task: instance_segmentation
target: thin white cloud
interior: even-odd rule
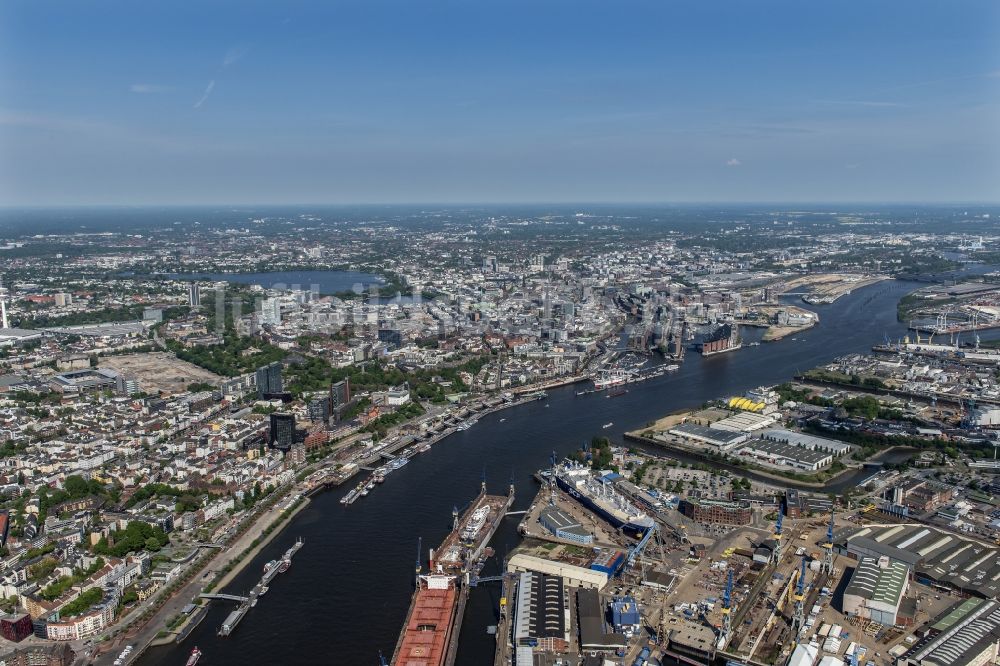
[[[194,109],[200,108],[207,100],[211,94],[215,86],[215,79],[209,81],[204,92],[201,97],[194,105]]]
[[[874,107],[878,108],[883,107],[901,107],[906,106],[903,104],[883,101],[861,100],[820,100],[820,102],[824,104],[841,105],[847,105],[869,107]]]
[[[225,55],[222,64],[223,68],[229,67],[237,62],[245,56],[249,49],[244,46],[237,46],[229,49]]]
[[[157,84],[139,83],[130,84],[129,90],[134,93],[141,94],[152,94],[165,93],[171,91],[172,87]]]
[[[726,162],[726,166],[733,167],[737,167],[742,165],[742,162],[738,159],[734,157],[735,158],[731,158]]]

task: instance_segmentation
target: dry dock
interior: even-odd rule
[[[438,549],[430,549],[428,572],[422,575],[422,564],[418,563],[416,571],[416,586],[402,631],[396,645],[391,663],[396,666],[418,663],[425,666],[453,666],[471,578],[477,575],[486,547],[513,501],[513,493],[505,497],[485,494],[485,487],[462,515],[455,513],[453,528]]]

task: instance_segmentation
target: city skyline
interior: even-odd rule
[[[596,202],[662,203],[673,202],[994,202],[1000,199],[997,128],[1000,63],[995,45],[999,13],[994,3],[842,3],[824,8],[787,2],[671,4],[637,2],[609,7],[596,3],[506,4],[302,3],[246,6],[215,2],[189,6],[101,2],[67,6],[50,3],[13,4],[0,11],[0,205],[327,204],[424,204]]]

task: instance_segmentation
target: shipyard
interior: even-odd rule
[[[464,512],[454,508],[452,530],[437,548],[430,548],[425,572],[421,544],[418,540],[413,597],[390,663],[394,666],[410,666],[418,664],[429,666],[453,666],[469,590],[479,582],[479,575],[485,558],[493,554],[488,544],[514,500],[513,483],[507,496],[487,495],[485,478],[479,494]]]

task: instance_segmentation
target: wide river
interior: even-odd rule
[[[504,494],[512,474],[516,485],[515,509],[525,508],[538,489],[530,474],[547,464],[551,450],[563,456],[599,434],[621,441],[622,432],[640,427],[669,412],[762,385],[781,383],[795,374],[849,353],[864,353],[886,336],[895,339],[905,334],[905,327],[896,321],[897,299],[920,285],[904,282],[884,282],[859,290],[829,305],[811,307],[821,315],[820,326],[784,340],[706,358],[689,353],[679,371],[631,387],[628,394],[610,399],[601,394],[576,395],[576,385],[549,391],[549,399],[485,416],[472,428],[452,435],[389,476],[385,483],[350,507],[338,503],[348,486],[318,495],[225,590],[243,595],[259,578],[264,564],[284,552],[298,536],[305,541],[290,570],[273,581],[271,588],[228,639],[215,634],[232,606],[216,601],[205,619],[182,645],[152,650],[139,661],[144,666],[183,665],[193,645],[201,647],[207,665],[289,664],[377,665],[379,651],[390,657],[410,602],[417,539],[422,536],[424,548],[438,544],[449,531],[453,506],[463,508],[478,491],[484,465],[490,492]],[[488,584],[472,591],[461,634],[457,666],[487,666],[492,663],[494,640],[485,629],[495,623],[498,589]],[[499,557],[518,544],[517,517],[509,517],[491,542]],[[854,476],[835,487],[857,483]],[[746,339],[754,339],[754,330],[746,329]]]

